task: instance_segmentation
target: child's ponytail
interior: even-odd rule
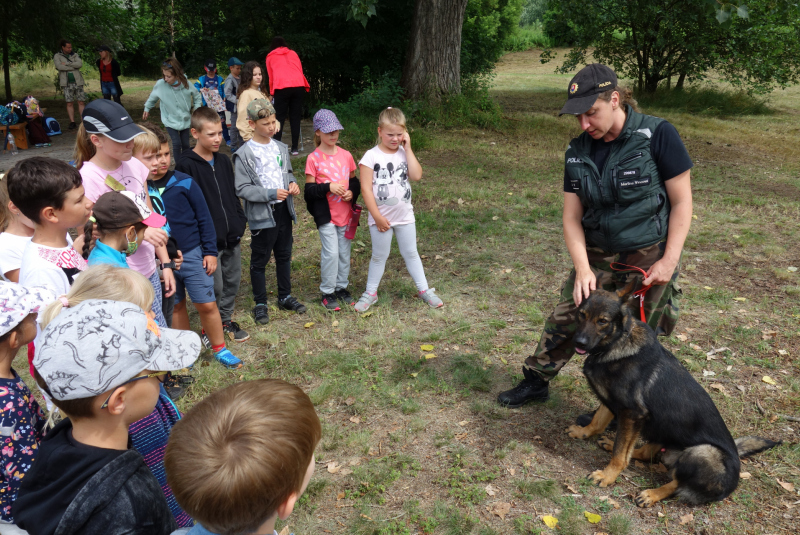
[[[84,259],[88,259],[91,249],[91,245],[93,232],[94,228],[94,224],[91,217],[84,226],[84,242],[82,250],[82,256]]]
[[[83,164],[91,159],[96,153],[96,148],[92,142],[89,134],[86,130],[82,122],[78,128],[74,151],[74,160],[76,169],[80,170]]]

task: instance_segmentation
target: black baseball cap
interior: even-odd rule
[[[105,45],[100,45],[102,46],[97,47],[96,51],[99,52],[103,51],[112,52],[112,51],[109,46]]]
[[[129,141],[137,136],[145,133],[132,119],[127,111],[119,104],[111,100],[99,99],[93,101],[86,105],[82,114],[83,125],[86,131],[91,134],[102,134],[117,142],[124,143]]]
[[[216,61],[213,59],[209,59],[205,61],[204,66],[204,67],[207,72],[216,70],[217,68]]]
[[[595,63],[586,66],[573,77],[569,84],[567,101],[558,116],[565,114],[579,115],[588,111],[595,103],[599,94],[614,89],[617,85],[617,77],[613,70],[603,64]]]

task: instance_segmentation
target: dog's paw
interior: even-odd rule
[[[636,505],[643,508],[652,507],[658,500],[653,494],[653,490],[645,490],[638,494],[634,499]]]
[[[614,484],[616,480],[616,474],[607,474],[605,470],[597,470],[589,475],[588,478],[598,485],[600,487],[606,487]]]
[[[605,450],[610,452],[613,451],[614,441],[614,440],[608,437],[603,437],[598,440],[598,445]]]
[[[590,435],[587,430],[587,428],[576,425],[572,425],[567,428],[565,432],[567,432],[571,438],[585,439],[589,437]]]

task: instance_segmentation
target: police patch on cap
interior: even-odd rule
[[[570,94],[574,94],[577,92],[578,88],[579,87],[577,83],[574,83],[570,85],[569,92]]]

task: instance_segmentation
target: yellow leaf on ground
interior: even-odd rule
[[[747,300],[747,298],[741,297],[737,297],[733,300],[743,302]]]
[[[550,528],[555,529],[558,523],[558,519],[552,516],[548,515],[542,517],[543,522]]]
[[[429,344],[424,344],[426,345],[421,345],[420,348],[422,351],[429,352],[433,350],[434,348],[434,346]]]
[[[492,220],[497,221],[499,218],[499,216],[494,216],[493,215]]]
[[[776,385],[777,384],[775,380],[768,376],[763,376],[762,378],[762,382],[772,385]]]
[[[418,376],[418,372],[416,373],[409,374],[412,375],[410,376],[416,378]]]
[[[704,289],[708,290],[712,290],[714,288],[709,286],[704,286]]]
[[[364,318],[371,316],[373,313],[371,310],[360,315],[363,319]]]
[[[503,357],[500,357],[500,359],[502,363],[507,365],[508,364],[507,360]]]
[[[680,517],[679,523],[680,525],[684,525],[694,521],[694,518],[692,513],[688,514]]]
[[[334,320],[332,323],[332,327],[337,327],[339,326],[339,322],[338,320]]]
[[[308,329],[315,325],[315,323],[313,322],[309,322],[304,324],[304,328]]]
[[[602,519],[600,515],[592,513],[586,511],[585,510],[584,515],[590,523],[595,524],[599,523]]]
[[[431,353],[427,354],[424,355],[424,356],[426,360],[437,358],[437,357],[435,354]]]

